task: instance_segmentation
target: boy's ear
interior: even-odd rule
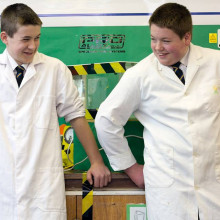
[[[7,45],[8,41],[8,36],[6,32],[4,31],[2,32],[1,33],[1,39],[3,43]]]
[[[189,46],[191,41],[191,39],[192,37],[190,32],[187,32],[184,36],[186,46]]]

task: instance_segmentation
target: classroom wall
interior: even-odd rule
[[[170,1],[158,0],[108,0],[104,1],[98,0],[65,0],[61,1],[55,0],[46,0],[38,1],[32,0],[22,1],[32,7],[38,14],[43,22],[41,41],[39,51],[51,56],[57,57],[70,67],[76,66],[81,69],[85,63],[89,69],[93,68],[95,63],[101,64],[105,63],[109,64],[113,62],[123,62],[123,68],[125,70],[151,53],[150,44],[150,35],[148,21],[151,13],[160,5]],[[218,0],[211,0],[202,2],[198,0],[193,1],[184,0],[180,1],[173,1],[187,6],[190,11],[191,11],[194,25],[192,42],[199,45],[219,50],[220,48],[220,5]],[[83,76],[74,75],[78,85],[80,94],[85,104],[85,109],[98,109],[99,105],[108,95],[120,79],[123,71],[114,71],[101,74],[91,74],[86,70]],[[129,137],[128,142],[138,162],[143,163],[143,159],[142,154],[144,146],[143,140],[135,137]],[[132,117],[125,127],[125,135],[131,135],[142,136],[143,126]],[[74,134],[74,163],[81,161],[86,155],[76,136]],[[78,165],[77,164],[76,169],[87,170],[89,166],[88,160]],[[4,8],[9,4],[18,2],[16,1],[0,1],[0,9]],[[106,156],[102,150],[101,152],[106,164],[111,169]],[[95,136],[96,134],[92,118],[89,123]],[[59,119],[60,126],[66,125],[64,118]],[[0,42],[0,51],[4,51],[4,45]]]

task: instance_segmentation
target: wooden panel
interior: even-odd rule
[[[67,210],[67,220],[75,220],[76,218],[76,196],[68,196],[67,194],[66,198]]]
[[[145,203],[145,196],[143,195],[131,196],[132,195],[126,196],[128,195],[122,196],[115,196],[107,195],[105,196],[94,196],[93,199],[93,220],[125,220],[126,218],[126,204],[132,203],[136,204],[141,203]],[[82,213],[81,215],[82,209],[82,198],[81,196],[77,196],[77,219],[81,220],[82,218]]]

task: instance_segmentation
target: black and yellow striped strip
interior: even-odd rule
[[[85,109],[85,118],[88,120],[94,120],[96,116],[97,112],[97,109]]]
[[[73,75],[80,75],[97,74],[116,73],[124,73],[126,70],[127,69],[136,64],[136,63],[118,62],[111,62],[109,63],[99,63],[84,65],[78,65],[68,66]]]
[[[87,175],[88,174],[84,173],[82,175],[82,220],[92,220],[93,218],[93,186],[91,185],[90,184],[87,179]]]

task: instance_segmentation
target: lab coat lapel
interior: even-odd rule
[[[202,58],[202,54],[197,50],[195,46],[191,44],[190,47],[190,52],[188,62],[186,73],[185,85],[186,89],[189,87],[193,80],[193,79],[195,76],[199,68],[200,64],[200,59]]]
[[[35,55],[33,60],[32,63],[29,64],[27,69],[23,80],[20,87],[22,87],[37,74],[35,67],[35,65],[41,62],[38,52]]]
[[[36,71],[33,65],[31,64],[30,64],[27,69],[25,75],[25,77],[24,77],[20,87],[23,87],[36,73]]]
[[[16,79],[16,78],[13,71],[9,65],[7,65],[5,71],[3,72],[5,75],[5,76],[12,85],[16,90],[18,89],[18,85]]]
[[[5,77],[13,87],[13,88],[17,90],[18,86],[17,87],[17,82],[13,71],[10,64],[6,54],[6,49],[0,56],[0,64],[6,65],[5,66],[5,68],[0,74],[2,74],[2,77]]]

